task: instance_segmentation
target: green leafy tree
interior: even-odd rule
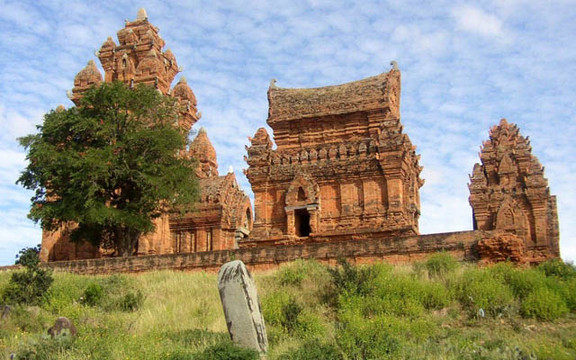
[[[193,163],[179,155],[186,145],[187,134],[177,126],[179,112],[174,99],[164,96],[151,87],[143,85],[130,89],[121,82],[103,84],[87,91],[78,105],[67,110],[57,109],[45,115],[43,125],[37,127],[40,132],[18,139],[27,152],[28,165],[17,181],[24,187],[35,191],[29,216],[46,230],[58,229],[66,224],[72,224],[70,235],[72,241],[88,241],[96,246],[107,244],[114,247],[116,255],[129,256],[133,254],[140,236],[154,230],[154,220],[167,210],[189,211],[197,198],[198,190]]]

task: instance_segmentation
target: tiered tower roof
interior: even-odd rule
[[[140,9],[135,21],[126,21],[125,27],[117,32],[118,44],[110,37],[103,43],[97,54],[105,73],[104,79],[93,60],[76,76],[71,98],[76,104],[87,89],[102,82],[122,81],[132,87],[139,84],[147,84],[153,86],[165,95],[171,95],[178,99],[180,112],[179,123],[182,128],[189,131],[195,122],[199,120],[200,114],[197,110],[197,102],[194,94],[183,77],[171,92],[170,87],[175,77],[180,71],[175,57],[170,49],[163,51],[165,43],[159,34],[159,29],[149,22],[145,9]]]

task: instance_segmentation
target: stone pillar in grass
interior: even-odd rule
[[[242,261],[236,260],[224,264],[220,269],[218,275],[218,286],[229,333],[233,342],[237,345],[243,347],[253,349],[262,353],[267,353],[267,335],[255,284],[250,274]]]

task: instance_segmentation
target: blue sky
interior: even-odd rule
[[[488,129],[503,117],[518,125],[523,136],[530,136],[533,152],[544,165],[552,194],[558,197],[562,256],[566,260],[576,261],[576,193],[573,176],[576,172],[576,1],[391,1],[294,0],[290,1],[75,1],[0,1],[0,160],[0,265],[11,264],[19,249],[41,242],[41,229],[26,218],[31,193],[14,184],[25,163],[23,149],[18,147],[16,138],[33,132],[45,113],[61,104],[72,106],[65,93],[73,87],[74,76],[92,59],[102,43],[124,26],[124,19],[135,20],[138,8],[145,7],[151,22],[160,28],[160,33],[182,68],[183,74],[195,93],[203,116],[194,129],[204,126],[216,149],[221,174],[232,165],[244,189],[251,191],[242,173],[244,146],[259,127],[265,126],[267,115],[267,89],[271,78],[276,78],[279,87],[314,87],[338,84],[371,76],[390,70],[390,60],[396,60],[402,72],[402,123],[421,157],[423,172],[421,233],[432,233],[473,229],[467,184],[483,140],[488,138]]]

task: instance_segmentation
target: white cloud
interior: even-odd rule
[[[488,13],[476,7],[469,5],[461,5],[456,7],[452,10],[452,14],[456,21],[458,29],[488,37],[500,37],[504,36],[504,33],[502,21],[496,16]]]

